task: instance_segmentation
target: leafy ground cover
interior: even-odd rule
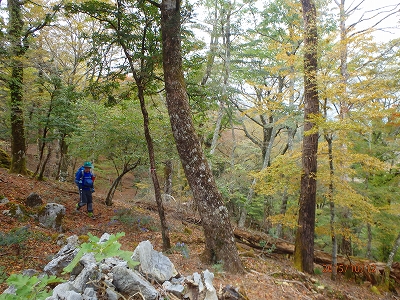
[[[62,183],[49,180],[41,182],[22,176],[8,174],[5,169],[0,169],[0,197],[5,197],[12,203],[23,204],[23,200],[32,192],[40,194],[45,202],[60,203],[66,207],[66,215],[63,221],[64,232],[60,233],[43,227],[31,218],[16,218],[0,214],[0,293],[6,288],[5,280],[11,275],[26,269],[41,270],[60,248],[57,241],[74,234],[84,237],[90,233],[99,237],[105,232],[112,234],[126,232],[120,240],[122,250],[132,251],[140,241],[150,240],[156,250],[161,251],[162,241],[157,212],[149,209],[142,202],[136,202],[134,196],[136,192],[127,185],[123,190],[116,193],[113,206],[109,207],[104,204],[106,192],[105,185],[97,186],[94,196],[94,207],[97,218],[92,220],[83,212],[75,212],[74,208],[79,196],[73,183]],[[352,278],[347,279],[340,275],[336,282],[329,281],[329,273],[319,272],[313,276],[305,275],[296,271],[290,257],[275,254],[270,251],[261,253],[238,243],[238,248],[247,272],[243,275],[225,274],[221,265],[206,265],[201,259],[204,243],[202,228],[188,220],[198,218],[192,210],[184,211],[180,203],[171,202],[166,205],[166,214],[170,227],[171,241],[174,246],[168,254],[180,274],[187,275],[208,269],[215,274],[214,286],[217,290],[229,284],[238,287],[252,300],[267,299],[399,299],[391,293],[381,292],[377,294],[377,290],[371,287],[369,283],[355,283]],[[152,202],[150,197],[146,201]],[[2,212],[5,207],[0,207]]]

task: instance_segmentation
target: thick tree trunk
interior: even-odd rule
[[[23,72],[24,74],[23,57],[25,50],[21,40],[23,23],[22,19],[21,2],[17,0],[9,0],[7,1],[9,16],[9,26],[8,31],[11,48],[11,65],[12,73],[8,83],[10,91],[11,115],[11,149],[12,155],[10,171],[12,173],[27,174],[26,161],[26,141],[23,114]]]
[[[313,273],[314,249],[315,216],[316,202],[316,188],[318,132],[304,135],[303,141],[302,164],[303,171],[301,177],[301,187],[299,203],[299,214],[295,245],[294,262],[296,268],[307,273]],[[305,44],[304,55],[304,107],[304,133],[314,129],[315,125],[309,118],[319,113],[319,103],[317,87],[317,54],[318,38],[316,20],[317,22],[315,5],[313,0],[302,0],[304,27]]]
[[[161,7],[162,19],[161,23],[163,47],[163,63],[167,106],[172,129],[180,158],[196,204],[202,220],[205,238],[205,257],[210,263],[222,262],[226,271],[235,272],[243,272],[243,268],[235,245],[227,208],[223,204],[222,197],[218,190],[200,144],[199,139],[195,131],[187,96],[182,67],[180,31],[181,27],[180,20],[180,2],[173,0],[163,0]]]

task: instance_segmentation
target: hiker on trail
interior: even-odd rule
[[[80,200],[76,205],[76,210],[79,211],[81,207],[87,205],[88,216],[94,218],[93,211],[92,198],[92,194],[94,191],[94,184],[95,176],[92,171],[93,165],[89,162],[84,162],[83,166],[80,167],[76,173],[75,178],[75,182],[78,186],[79,190]]]

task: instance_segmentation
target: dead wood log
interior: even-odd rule
[[[364,281],[369,281],[373,284],[380,283],[383,279],[386,263],[373,261],[361,258],[338,255],[337,262],[337,272],[345,274]],[[237,228],[234,231],[234,235],[237,241],[253,248],[279,254],[286,254],[293,255],[295,246],[293,244],[282,239],[272,237],[266,234],[258,232],[252,232]],[[314,255],[314,262],[323,267],[322,271],[327,273],[332,272],[331,258],[330,254],[319,250],[315,250]],[[400,286],[400,263],[396,262],[392,266],[390,277]]]

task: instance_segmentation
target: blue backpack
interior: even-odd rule
[[[75,174],[75,181],[76,185],[80,188],[84,177],[84,166],[81,166],[77,171]],[[86,183],[92,187],[93,187],[93,182],[94,181],[90,180],[92,182],[88,182]],[[90,173],[93,178],[93,173],[91,169],[90,172]],[[89,181],[88,179],[87,181]]]

